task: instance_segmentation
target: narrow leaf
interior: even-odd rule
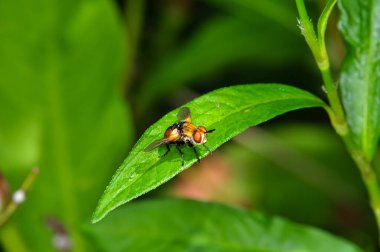
[[[336,2],[336,0],[328,0],[324,9],[318,21],[318,39],[320,44],[321,42],[324,46],[325,36],[325,34],[328,21],[329,17],[330,16],[334,6],[335,6]]]
[[[340,26],[341,31],[347,44],[347,55],[343,67],[340,82],[343,102],[346,112],[349,125],[356,143],[362,150],[369,160],[373,157],[378,143],[380,132],[380,28],[380,1],[340,0],[338,2],[341,11]]]
[[[333,250],[337,252],[356,252],[363,251],[353,244],[349,242],[317,229],[294,223],[278,217],[271,217],[255,212],[247,211],[213,203],[204,203],[187,200],[175,200],[159,200],[136,203],[115,212],[113,216],[101,223],[84,227],[101,250],[106,252],[131,251],[163,251],[167,252],[174,251],[262,251],[270,252],[289,251],[303,251],[324,252]]]
[[[240,18],[242,17],[247,19],[250,21],[255,20],[257,17],[264,22],[268,22],[271,26],[275,25],[279,25],[294,33],[298,34],[298,30],[295,24],[294,16],[296,16],[296,12],[293,5],[293,2],[290,1],[276,0],[256,1],[238,0],[231,1],[229,0],[202,0],[205,2],[219,7],[223,7],[227,12],[235,13],[236,17]]]
[[[212,19],[201,26],[188,41],[172,54],[164,57],[156,67],[145,77],[140,90],[137,96],[138,110],[146,112],[153,101],[171,92],[178,87],[186,85],[193,81],[200,80],[206,76],[227,69],[248,64],[261,66],[269,64],[272,67],[276,65],[287,64],[298,55],[301,44],[294,46],[301,41],[295,40],[293,35],[286,30],[272,22],[263,22],[263,19],[250,10],[250,22],[233,17],[217,17]],[[276,38],[281,37],[283,47],[279,48]],[[237,48],[244,48],[244,50],[237,50]]]
[[[277,84],[259,84],[255,85],[242,85],[219,89],[202,96],[185,105],[191,109],[193,124],[198,125],[203,125],[208,129],[216,129],[214,133],[209,133],[207,145],[209,149],[213,150],[249,127],[259,124],[276,116],[292,110],[308,107],[325,106],[321,100],[305,91],[289,86]],[[124,162],[114,176],[99,202],[93,217],[93,222],[99,221],[110,211],[120,205],[162,184],[195,162],[196,158],[192,150],[183,147],[185,163],[185,167],[181,167],[181,158],[175,148],[166,156],[160,160],[159,156],[165,152],[165,147],[158,148],[150,152],[144,152],[145,148],[154,141],[162,138],[166,128],[176,122],[177,109],[166,115],[147,130],[136,144]],[[208,152],[203,146],[197,147],[201,157],[207,156]]]

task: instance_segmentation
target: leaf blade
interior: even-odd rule
[[[29,251],[52,251],[54,244],[50,242],[53,235],[43,221],[47,215],[55,217],[64,226],[78,251],[86,251],[91,245],[83,239],[77,227],[84,219],[88,219],[96,202],[96,191],[100,193],[107,182],[105,178],[111,175],[111,170],[121,159],[125,149],[131,141],[131,127],[130,114],[119,90],[124,66],[124,31],[113,3],[107,0],[93,1],[41,1],[25,2],[20,9],[20,2],[6,0],[1,2],[0,15],[0,37],[5,38],[0,41],[0,119],[0,158],[7,177],[14,187],[19,186],[22,179],[33,166],[38,166],[41,170],[23,207],[18,208],[17,214],[9,222]],[[18,242],[6,241],[1,236],[1,242],[7,242],[9,251],[18,251]]]
[[[192,250],[201,251],[313,251],[328,251],[333,247],[335,251],[356,252],[361,251],[358,247],[344,240],[317,229],[294,223],[278,217],[270,217],[259,213],[226,206],[221,204],[200,202],[189,200],[168,199],[170,200],[153,200],[134,203],[128,207],[117,210],[115,215],[103,222],[85,228],[88,233],[103,251],[167,251],[188,251]],[[116,228],[123,225],[123,229]]]
[[[251,65],[261,67],[268,64],[273,67],[274,65],[289,64],[299,52],[299,47],[293,46],[303,41],[294,40],[293,34],[289,34],[288,30],[275,24],[264,22],[266,26],[262,28],[263,20],[250,10],[248,15],[252,18],[250,23],[237,17],[227,17],[219,16],[210,20],[204,24],[196,31],[192,37],[171,54],[166,56],[144,79],[141,88],[137,94],[137,98],[139,113],[145,113],[155,100],[163,97],[169,92],[193,82],[199,82],[206,77],[212,74],[238,66]],[[277,43],[274,38],[281,37],[284,48],[279,49]],[[236,50],[236,48],[245,48],[245,50]],[[259,31],[260,36],[256,36]],[[273,53],[268,54],[268,50]],[[243,8],[248,9],[245,5]]]
[[[247,128],[268,120],[280,114],[300,108],[309,107],[325,107],[324,103],[318,98],[305,91],[289,86],[277,84],[257,84],[255,85],[242,85],[219,89],[202,96],[185,105],[192,110],[193,123],[197,125],[204,125],[209,129],[216,129],[216,131],[209,135],[207,145],[212,151]],[[162,137],[167,127],[176,122],[177,110],[173,110],[147,129],[113,177],[100,200],[91,221],[96,222],[103,218],[106,214],[118,206],[152,189],[165,182],[197,161],[190,150],[184,148],[185,158],[185,168],[181,167],[180,158],[172,152],[163,158],[159,159],[159,150],[147,153],[143,151],[151,142]],[[200,157],[207,156],[207,151],[202,148],[198,148]]]
[[[348,123],[353,134],[355,142],[365,154],[368,160],[371,160],[376,150],[380,134],[380,76],[378,73],[380,66],[378,55],[380,55],[380,27],[375,24],[380,22],[380,1],[354,1],[340,0],[338,3],[341,13],[339,27],[348,45],[346,58],[343,65],[340,81],[343,104],[346,111]]]

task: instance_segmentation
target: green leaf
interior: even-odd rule
[[[188,200],[157,200],[131,204],[127,207],[116,211],[113,216],[101,223],[84,227],[101,250],[106,252],[131,251],[224,251],[255,251],[259,252],[302,251],[324,252],[332,250],[346,252],[356,252],[363,251],[353,244],[318,229],[294,223],[278,217],[270,217],[260,213],[243,210],[214,203],[204,203]]]
[[[1,243],[10,251],[16,251],[23,245],[31,251],[53,251],[52,234],[43,220],[48,216],[54,216],[68,231],[77,251],[86,251],[88,245],[79,232],[78,225],[89,218],[97,199],[95,195],[102,192],[113,167],[121,161],[125,150],[131,141],[129,114],[119,90],[124,66],[124,36],[114,4],[108,0],[86,1],[37,0],[32,2],[24,1],[2,0],[0,11],[0,111],[0,152],[1,168],[10,179],[13,189],[20,185],[22,180],[33,166],[40,166],[40,172],[24,204],[20,206],[9,224],[12,233],[0,237],[15,237],[14,240],[2,239]]]
[[[343,103],[347,116],[348,123],[353,135],[354,141],[364,153],[369,161],[371,160],[376,150],[378,144],[380,133],[380,63],[379,59],[380,51],[380,19],[380,1],[340,0],[338,2],[341,13],[339,26],[347,45],[347,55],[343,65],[340,82]]]
[[[251,21],[256,19],[257,17],[263,22],[269,21],[273,25],[279,25],[294,33],[299,33],[294,18],[296,15],[293,2],[289,1],[277,0],[255,1],[239,0],[229,1],[231,0],[203,0],[204,2],[212,4],[216,6],[222,7],[227,11],[235,13],[235,15],[239,17],[243,17]]]
[[[185,105],[191,109],[194,125],[203,125],[208,129],[216,129],[216,131],[209,134],[207,146],[212,150],[248,128],[268,120],[276,116],[292,110],[308,107],[324,106],[323,102],[318,98],[305,91],[289,86],[277,84],[258,84],[254,85],[242,85],[219,89],[202,96]],[[185,167],[181,168],[181,160],[176,150],[172,151],[161,160],[158,156],[164,152],[166,148],[158,148],[151,152],[147,153],[143,150],[152,142],[162,138],[166,128],[177,121],[176,116],[178,110],[174,110],[147,129],[116,173],[100,200],[92,220],[96,222],[103,218],[108,212],[120,205],[154,188],[168,180],[184,169],[192,165],[196,160],[194,153],[188,148],[184,148],[185,158]],[[206,148],[197,147],[201,157],[208,155]]]
[[[227,70],[234,67],[247,64],[260,66],[267,65],[274,66],[284,64],[288,65],[290,60],[299,57],[299,48],[303,48],[301,42],[295,39],[294,35],[290,33],[284,28],[269,22],[263,22],[262,18],[255,16],[249,22],[233,17],[217,17],[212,19],[199,28],[191,38],[182,46],[172,54],[165,57],[157,65],[147,76],[144,80],[137,99],[139,111],[144,113],[155,100],[171,92],[180,86],[184,86],[192,81],[198,81],[205,77],[225,69]],[[277,38],[281,36],[282,48],[278,47]],[[298,42],[300,46],[295,46]],[[237,50],[237,48],[242,48],[242,50]]]
[[[318,38],[320,45],[321,49],[323,47],[325,47],[325,34],[328,21],[328,20],[335,5],[337,0],[328,0],[318,21],[318,26],[317,24],[318,30]]]
[[[226,184],[226,189],[216,196],[225,200],[234,190],[234,185],[245,188],[239,190],[246,198],[231,198],[234,200],[238,199],[246,205],[252,205],[259,206],[260,211],[279,214],[293,220],[322,227],[329,227],[333,221],[342,218],[336,207],[345,202],[347,208],[360,212],[359,216],[372,216],[366,202],[366,192],[354,163],[350,158],[340,138],[329,125],[312,122],[306,124],[301,122],[294,123],[278,122],[271,125],[249,129],[235,138],[233,142],[228,144],[219,152],[231,167],[232,174],[230,179],[234,179],[234,183]],[[340,232],[346,234],[353,238],[367,228],[359,228],[349,225],[347,221],[342,221],[342,225],[336,224],[335,229]],[[223,197],[223,192],[228,195]]]

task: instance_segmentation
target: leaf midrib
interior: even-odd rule
[[[257,106],[262,105],[290,100],[294,100],[296,98],[291,98],[287,97],[282,99],[271,99],[265,102],[257,103],[238,108],[238,109],[234,110],[228,114],[220,118],[226,118],[233,114],[235,114],[241,111],[245,110],[249,108],[253,108]],[[140,193],[135,195],[134,197],[131,197],[127,200],[123,200],[114,206],[110,208],[110,205],[112,205],[112,200],[107,203],[103,209],[104,210],[109,211],[137,197],[146,193],[151,190],[155,189],[159,185],[154,185],[148,188]],[[132,187],[134,183],[138,180],[147,172],[153,168],[160,160],[149,166],[144,173],[141,173],[133,182],[128,185],[124,185],[117,190],[114,197],[115,198],[128,188]],[[195,162],[195,158],[194,158],[186,164],[183,169],[180,169],[173,174],[173,176],[166,178],[160,182],[164,183],[182,171],[189,167]],[[317,102],[317,96],[314,100],[308,97],[301,97],[297,99],[309,100]],[[136,156],[131,159],[130,163],[135,163],[134,161],[138,158]],[[96,219],[99,220],[107,214],[105,212],[100,216]],[[222,121],[222,119],[216,121],[210,124],[211,125]],[[223,143],[229,140],[231,138],[227,138]],[[210,147],[211,151],[215,148]],[[321,107],[325,105],[321,103]],[[121,169],[121,167],[118,168]],[[299,95],[301,94],[296,94]]]
[[[370,0],[371,4],[369,31],[370,36],[369,37],[369,45],[367,55],[367,60],[365,70],[366,74],[364,82],[368,84],[363,87],[367,90],[364,92],[365,99],[364,97],[364,102],[367,102],[368,105],[364,104],[363,112],[364,116],[363,125],[363,133],[361,141],[366,154],[369,153],[371,148],[370,144],[371,142],[369,138],[368,133],[370,129],[370,123],[369,106],[372,102],[371,95],[373,91],[373,84],[371,81],[373,73],[372,68],[372,64],[371,64],[375,50],[373,40],[374,42],[374,18],[375,14],[374,7],[374,1]]]

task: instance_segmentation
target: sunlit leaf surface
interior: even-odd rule
[[[209,133],[206,145],[212,150],[248,128],[268,120],[276,116],[292,110],[308,107],[324,106],[323,102],[318,98],[305,91],[289,86],[277,84],[257,84],[253,85],[242,85],[219,89],[202,96],[185,105],[191,109],[194,125],[203,125],[208,129],[216,129],[214,133]],[[110,211],[120,205],[154,188],[168,180],[184,169],[192,165],[197,160],[192,150],[184,147],[185,159],[185,167],[181,167],[181,158],[174,148],[168,155],[160,160],[159,155],[165,153],[165,147],[159,148],[147,153],[143,151],[151,142],[162,138],[166,128],[176,122],[176,115],[179,110],[173,110],[145,131],[124,162],[115,174],[99,202],[93,217],[94,222],[98,221]],[[206,149],[201,146],[197,148],[202,158],[208,154]]]
[[[340,0],[338,2],[341,11],[340,20],[340,29],[347,44],[347,56],[344,63],[340,80],[340,85],[342,92],[342,97],[347,116],[348,122],[353,134],[356,143],[366,155],[368,159],[372,158],[377,148],[380,132],[380,28],[380,1]]]

